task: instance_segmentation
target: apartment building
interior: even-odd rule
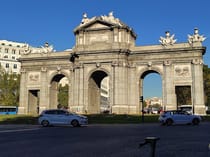
[[[20,72],[21,65],[18,59],[21,55],[21,50],[22,52],[25,44],[26,43],[22,43],[10,41],[4,40],[0,40],[0,64],[3,69],[7,72],[10,73],[14,73],[19,74]]]
[[[110,106],[109,89],[109,77],[106,77],[102,80],[101,85],[101,91],[100,96],[101,100],[100,104],[101,104],[100,108],[100,112],[110,111],[111,110]]]
[[[158,104],[161,106],[163,105],[162,100],[162,98],[154,97],[150,98],[145,99],[145,101],[147,105],[147,107],[152,106]]]

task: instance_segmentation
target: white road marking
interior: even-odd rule
[[[30,128],[28,129],[17,129],[11,130],[13,129],[8,130],[4,130],[0,131],[0,133],[4,133],[17,132],[28,131],[39,130],[41,128]]]

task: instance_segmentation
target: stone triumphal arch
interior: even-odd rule
[[[191,93],[192,105],[195,113],[200,114],[205,114],[203,82],[203,56],[206,48],[202,46],[202,42],[205,38],[198,34],[198,29],[195,29],[193,34],[188,36],[188,41],[184,43],[176,43],[176,39],[167,31],[164,37],[160,37],[160,45],[138,46],[135,45],[136,35],[134,31],[120,20],[114,17],[112,12],[108,15],[89,18],[84,14],[81,23],[74,30],[76,41],[75,45],[72,49],[61,52],[54,52],[51,47],[47,44],[43,47],[38,49],[34,49],[27,45],[20,59],[22,67],[21,72],[20,102],[19,109],[19,114],[38,113],[45,109],[56,108],[58,103],[57,97],[58,89],[58,83],[63,77],[67,78],[69,87],[68,94],[68,105],[70,110],[79,113],[99,113],[101,83],[104,78],[108,77],[108,87],[110,112],[118,114],[133,114],[140,113],[142,105],[139,99],[143,94],[143,80],[146,74],[153,72],[158,73],[162,79],[162,98],[164,109],[168,110],[177,108],[177,98],[175,89],[179,86],[186,86],[190,87]]]

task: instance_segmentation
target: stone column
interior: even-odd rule
[[[110,87],[109,85],[110,91],[110,101],[109,99],[110,103],[110,111],[111,109],[110,113],[112,113],[112,108],[114,105],[115,104],[114,95],[115,91],[114,93],[115,89],[114,87],[115,81],[115,76],[114,78],[115,68],[115,63],[111,63],[110,67],[111,66],[110,78],[109,83]]]
[[[47,79],[47,69],[46,67],[42,67],[41,70],[41,75],[40,79],[41,77],[40,84],[41,82],[40,91],[40,98],[39,109],[39,113],[40,113],[44,110],[49,108],[49,101],[50,97],[49,92],[49,85]]]
[[[128,100],[129,110],[129,114],[136,114],[140,113],[139,99],[138,90],[139,80],[139,76],[136,76],[136,65],[132,64],[133,65],[129,65],[128,70]]]
[[[177,108],[176,103],[177,105],[176,100],[176,98],[174,82],[174,73],[171,62],[169,61],[165,61],[164,64],[164,74],[163,79],[164,79],[163,83],[162,87],[163,85],[163,91],[164,95],[163,99],[163,103],[165,110],[173,110]]]
[[[203,77],[203,64],[202,59],[194,59],[192,62],[192,78],[193,76],[192,92],[194,113],[197,114],[204,115],[206,114],[205,110],[204,95]]]
[[[124,62],[118,62],[113,64],[114,72],[114,76],[113,74],[114,79],[113,86],[114,90],[113,95],[114,102],[115,101],[112,107],[112,111],[113,113],[122,114],[127,114],[129,109],[128,102],[128,86],[127,67],[126,67]]]
[[[74,66],[74,71],[72,73],[72,87],[73,91],[72,96],[73,96],[72,101],[71,108],[70,106],[71,111],[79,113],[84,113],[84,72],[83,65],[79,64],[75,65]]]
[[[72,66],[69,71],[70,72],[70,76],[69,74],[70,78],[67,79],[69,79],[69,83],[68,98],[68,105],[70,112],[71,110],[72,105],[73,107],[73,99],[74,95],[73,92],[74,94],[73,90],[74,92],[73,86],[74,88],[74,76],[73,78],[74,74],[74,71]]]
[[[82,64],[80,64],[79,69],[79,102],[77,110],[78,113],[84,113],[84,103],[85,105],[84,98],[84,81],[85,83],[84,76],[84,68]]]
[[[20,86],[20,97],[18,110],[18,114],[27,114],[28,108],[28,99],[27,84],[27,75],[25,70],[23,68],[21,71]]]

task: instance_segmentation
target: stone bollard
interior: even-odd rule
[[[145,140],[143,144],[142,142],[139,146],[139,148],[140,148],[145,145],[148,144],[150,144],[151,148],[151,157],[155,157],[155,153],[156,143],[160,138],[156,137],[147,137],[143,140]]]

